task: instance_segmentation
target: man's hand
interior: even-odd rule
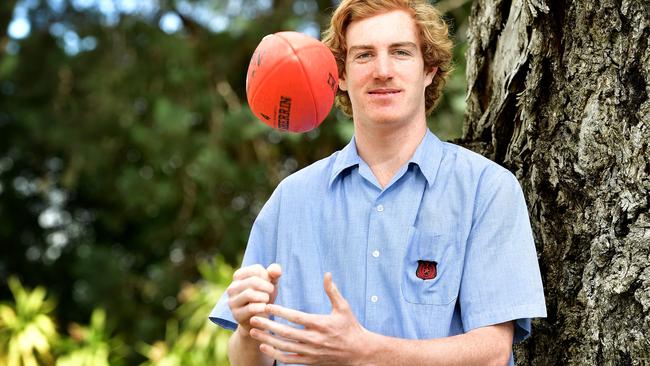
[[[331,273],[327,272],[324,278],[324,287],[332,305],[332,312],[328,315],[316,315],[285,308],[277,305],[266,305],[266,312],[285,319],[295,324],[302,325],[305,329],[299,329],[276,322],[264,317],[255,316],[249,321],[253,328],[250,332],[251,336],[261,343],[260,350],[265,354],[278,361],[288,364],[331,365],[348,365],[363,364],[364,338],[370,333],[359,324],[351,310],[349,304],[342,296],[333,282]]]
[[[275,263],[270,265],[267,269],[258,264],[238,269],[233,276],[233,281],[226,291],[229,297],[228,304],[234,317],[240,328],[248,334],[251,327],[249,322],[251,318],[256,315],[265,316],[264,314],[266,305],[274,302],[278,291],[278,282],[281,275],[281,267]]]

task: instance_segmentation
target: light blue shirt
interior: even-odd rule
[[[453,336],[476,328],[515,320],[515,342],[524,340],[531,332],[531,317],[546,317],[543,288],[526,205],[519,183],[509,171],[479,155],[456,145],[442,142],[429,131],[411,158],[383,190],[367,164],[358,156],[354,139],[342,150],[299,171],[282,181],[259,214],[252,229],[242,265],[279,263],[283,268],[276,304],[305,312],[324,314],[331,312],[331,304],[323,288],[323,274],[329,271],[359,322],[370,331],[389,336],[411,339],[426,339]],[[236,326],[224,294],[211,312],[210,319],[221,326],[234,330]],[[417,266],[435,263],[435,271],[424,275]]]

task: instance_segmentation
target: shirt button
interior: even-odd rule
[[[376,250],[372,252],[372,256],[376,258],[379,257],[380,253],[378,250]]]
[[[384,206],[382,205],[378,205],[377,207],[377,211],[379,212],[383,212],[384,210]]]
[[[376,295],[372,295],[374,296],[371,296],[371,300],[374,304],[375,303],[378,301],[378,297]]]

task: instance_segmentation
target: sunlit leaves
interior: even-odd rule
[[[36,366],[42,364],[50,364],[52,360],[52,345],[59,339],[55,324],[50,315],[55,306],[52,300],[47,298],[45,289],[41,286],[31,290],[25,289],[17,278],[11,277],[8,282],[15,302],[0,304],[0,364],[11,366]]]
[[[152,344],[142,344],[139,349],[150,360],[142,366],[164,365],[177,366],[227,365],[227,343],[230,332],[217,327],[205,318],[232,279],[233,268],[226,264],[220,256],[214,262],[203,262],[198,265],[204,280],[194,284],[185,284],[178,296],[181,303],[175,314],[174,318],[168,321],[165,341],[158,341]]]
[[[63,353],[56,361],[56,366],[85,366],[83,365],[103,366],[123,364],[124,350],[124,345],[119,337],[111,335],[106,323],[106,312],[102,309],[95,309],[91,316],[90,324],[85,326],[73,323],[67,328],[71,336],[63,341],[59,349]]]

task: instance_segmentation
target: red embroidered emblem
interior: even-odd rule
[[[418,267],[416,271],[416,276],[421,279],[426,280],[434,279],[437,274],[437,264],[435,261],[431,261],[419,260],[418,263]]]

